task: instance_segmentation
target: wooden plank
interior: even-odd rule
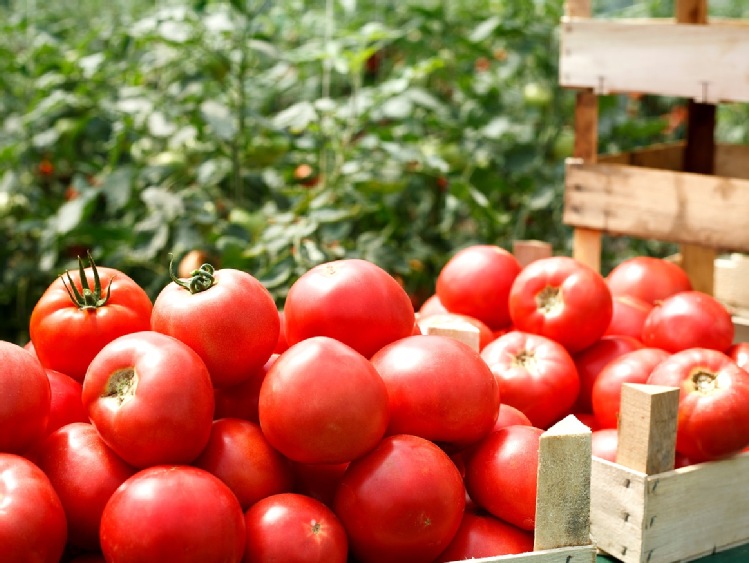
[[[591,88],[600,94],[615,92],[638,92],[650,94],[684,97],[707,103],[749,101],[749,27],[745,25],[697,25],[673,23],[669,21],[631,20],[627,21],[564,17],[561,24],[560,85],[571,88]]]
[[[749,231],[746,227],[746,209],[749,209],[749,181],[745,180],[608,164],[590,164],[568,158],[566,165],[565,206],[563,216],[564,223],[572,226],[598,230],[616,235],[626,235],[640,238],[696,244],[733,251],[749,251]]]
[[[697,244],[682,244],[680,248],[681,260],[681,266],[687,274],[690,280],[693,289],[699,291],[712,295],[714,294],[714,265],[717,255],[717,250],[714,248],[710,248]]]
[[[591,545],[586,546],[561,548],[541,551],[528,552],[523,554],[471,559],[471,563],[595,563],[596,557],[596,551],[595,547]]]
[[[448,314],[441,314],[437,315],[431,315],[418,320],[418,325],[423,334],[430,335],[438,335],[450,337],[462,342],[478,352],[480,349],[480,332],[478,328],[469,322],[457,316]]]
[[[735,253],[715,260],[714,279],[715,288],[714,295],[718,299],[731,310],[749,310],[749,256]]]
[[[708,20],[708,4],[707,0],[676,0],[675,5],[675,17],[677,22],[682,23],[694,23],[705,24]]]
[[[540,259],[547,258],[553,256],[553,248],[551,244],[545,241],[533,240],[518,240],[513,242],[513,254],[523,268],[532,262]]]
[[[749,179],[749,146],[745,145],[727,144],[716,144],[714,166],[716,175],[741,179]]]
[[[573,233],[573,257],[580,262],[588,266],[594,270],[600,272],[601,264],[602,240],[602,234],[600,230],[577,227]]]

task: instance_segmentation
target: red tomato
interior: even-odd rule
[[[48,478],[38,467],[28,460],[15,454],[0,453],[0,544],[2,551],[2,562],[7,563],[27,563],[31,561],[42,563],[59,563],[66,544],[67,528],[65,513],[59,498]]]
[[[286,338],[285,329],[285,315],[282,310],[278,310],[279,322],[279,334],[277,342],[273,352],[275,354],[279,354],[285,351],[289,346],[288,342]]]
[[[490,342],[495,339],[494,333],[486,324],[479,320],[469,316],[455,313],[435,313],[426,317],[419,317],[417,324],[419,328],[419,334],[428,334],[429,327],[440,327],[461,329],[466,328],[477,330],[479,337],[479,350],[481,350]]]
[[[525,553],[533,551],[534,543],[534,537],[532,533],[512,525],[490,515],[479,514],[466,511],[458,531],[448,547],[437,559],[437,563],[443,563],[480,558],[493,558],[499,556]]]
[[[150,326],[152,330],[172,336],[189,345],[201,357],[209,371],[214,387],[226,387],[236,385],[243,382],[264,365],[274,351],[279,339],[280,323],[278,311],[270,292],[255,278],[247,272],[228,268],[216,270],[206,264],[193,272],[194,276],[187,281],[172,277],[173,281],[163,288],[154,302]]]
[[[438,295],[435,293],[428,297],[422,304],[418,311],[420,318],[425,318],[433,314],[440,314],[449,313],[441,302]]]
[[[246,547],[243,563],[268,563],[276,561],[287,563],[346,563],[348,556],[348,538],[341,522],[331,509],[319,501],[303,495],[292,493],[285,493],[266,497],[255,504],[245,513],[246,531]]]
[[[734,336],[734,327],[730,313],[716,298],[696,290],[678,293],[665,299],[655,306],[647,318],[642,333],[642,342],[649,347],[661,348],[671,353],[696,347],[713,349],[723,352],[727,351],[732,344]]]
[[[204,470],[189,466],[154,466],[140,471],[124,482],[114,493],[104,508],[100,533],[102,550],[106,560],[123,563],[240,563],[244,553],[246,532],[243,513],[238,501],[229,488],[216,477]]]
[[[348,462],[337,464],[304,464],[296,462],[292,462],[292,468],[294,475],[294,492],[308,496],[320,501],[332,508],[334,497],[340,481],[349,464]]]
[[[688,291],[692,289],[691,283],[685,271],[675,263],[659,258],[643,256],[637,256],[623,261],[610,272],[606,279],[612,295],[629,295],[640,299],[650,304],[654,304],[681,291]]]
[[[593,413],[591,398],[593,386],[602,369],[610,362],[620,356],[629,352],[643,348],[642,342],[630,336],[618,335],[605,336],[586,349],[578,353],[573,357],[580,380],[580,390],[574,410],[578,412]]]
[[[497,517],[524,530],[533,530],[535,526],[535,519],[539,446],[542,429],[530,426],[517,425],[508,427],[492,433],[480,443],[466,460],[465,486],[472,500],[480,507]]]
[[[334,499],[334,510],[346,529],[353,554],[362,563],[432,562],[447,546],[459,528],[465,506],[465,490],[460,473],[448,455],[431,441],[412,435],[387,436],[373,451],[351,463],[342,478]]]
[[[68,544],[91,550],[99,550],[99,528],[104,507],[111,496],[124,481],[135,473],[136,469],[127,464],[108,447],[91,424],[76,422],[60,428],[47,437],[36,452],[35,461],[48,477],[58,494],[64,508],[68,526]]]
[[[61,372],[82,382],[89,364],[97,353],[108,343],[121,335],[149,329],[152,309],[152,303],[145,290],[123,272],[111,268],[97,267],[89,255],[91,267],[85,268],[79,259],[79,272],[67,272],[52,283],[42,295],[31,313],[29,328],[31,338],[36,354],[44,367]],[[85,279],[85,288],[80,282]]]
[[[618,430],[615,428],[601,428],[603,429],[594,430],[591,434],[592,455],[599,458],[613,462],[616,462],[618,443]]]
[[[500,396],[497,380],[479,354],[465,344],[448,336],[434,335],[420,335],[404,338],[384,347],[372,357],[371,362],[385,383],[390,407],[390,420],[387,434],[413,434],[442,444],[467,445],[478,441],[491,431],[498,415]]]
[[[580,382],[575,365],[571,356],[563,346],[548,338],[538,335],[517,331],[513,331],[502,336],[491,343],[480,353],[499,383],[501,401],[522,411],[534,425],[544,429],[568,414],[578,395]]]
[[[285,304],[286,336],[289,346],[314,336],[326,336],[343,342],[367,358],[389,343],[412,334],[415,321],[414,309],[408,294],[391,275],[375,264],[361,259],[344,259],[317,265],[305,273],[290,287]]]
[[[218,477],[228,486],[237,497],[244,511],[253,504],[261,499],[272,495],[292,491],[293,475],[290,462],[268,443],[258,424],[239,419],[225,418],[214,421],[210,438],[206,447],[192,465],[206,470]]]
[[[210,435],[214,409],[213,389],[205,364],[191,348],[177,339],[157,332],[145,331],[119,337],[105,346],[91,363],[83,384],[82,399],[92,422],[107,445],[131,465],[141,468],[164,463],[190,463],[198,456],[207,443]]]
[[[647,383],[651,384],[678,387],[680,391],[676,449],[693,463],[716,459],[737,453],[749,444],[749,374],[738,366],[725,353],[703,348],[692,348],[674,354],[660,363],[649,376]]]
[[[600,339],[610,324],[613,312],[612,296],[603,278],[599,273],[570,257],[558,256],[536,260],[524,268],[513,284],[509,299],[510,315],[517,330],[541,335],[560,343],[572,353],[585,349]]]
[[[292,346],[272,364],[261,386],[259,398],[259,417],[260,425],[269,443],[291,460],[304,463],[342,463],[360,456],[375,447],[386,431],[389,417],[388,397],[385,383],[369,360],[347,345],[330,337],[320,336],[309,338]]]
[[[646,383],[650,374],[657,365],[670,356],[668,352],[655,348],[642,348],[622,354],[610,361],[600,372],[593,384],[591,395],[592,409],[599,428],[617,428],[620,408],[622,383]]]
[[[279,355],[273,354],[263,367],[242,383],[236,386],[214,389],[214,395],[215,405],[214,418],[238,418],[259,423],[258,406],[260,388],[265,377],[273,362],[277,359]]]
[[[51,393],[50,412],[46,433],[48,434],[65,425],[74,422],[89,422],[87,411],[83,406],[81,397],[82,393],[82,384],[70,377],[54,370],[45,369],[49,381]]]
[[[624,335],[639,339],[641,339],[642,331],[645,321],[653,306],[652,304],[641,299],[630,295],[613,295],[613,310],[612,319],[604,335]]]
[[[749,368],[749,342],[741,342],[732,345],[727,351],[727,355],[736,362],[738,366],[744,369]]]
[[[20,346],[9,342],[0,341],[0,364],[2,368],[0,375],[0,388],[2,395],[0,402],[0,452],[5,452],[22,454],[40,440],[45,435],[49,420],[51,395],[50,384],[44,369],[37,358]]]
[[[507,426],[518,425],[523,425],[532,426],[532,423],[528,417],[520,410],[508,404],[504,403],[499,406],[499,414],[494,426],[495,431]]]
[[[436,283],[436,294],[444,307],[450,312],[464,314],[480,320],[494,330],[502,328],[510,323],[510,314],[508,308],[508,298],[512,284],[521,270],[521,265],[511,253],[499,246],[478,244],[461,249],[441,268]]]

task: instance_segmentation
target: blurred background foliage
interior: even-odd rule
[[[557,32],[563,1],[455,0],[257,0],[208,1],[82,0],[75,5],[34,1],[0,0],[0,235],[0,310],[3,339],[25,343],[29,312],[45,288],[89,249],[100,264],[124,270],[154,297],[168,281],[169,252],[180,258],[197,249],[217,266],[244,269],[263,281],[282,308],[287,289],[300,274],[319,262],[353,256],[376,262],[403,282],[417,306],[432,292],[438,271],[455,249],[478,242],[510,247],[513,239],[541,239],[552,243],[557,253],[570,253],[570,231],[561,222],[564,158],[571,153],[574,93],[559,89]],[[600,152],[613,152],[684,137],[685,100],[633,95],[600,97]],[[671,16],[673,1],[594,1],[596,17]],[[719,106],[719,140],[749,143],[746,105]],[[673,249],[660,242],[605,240],[604,269],[631,254],[663,255]],[[741,0],[711,0],[711,16],[749,17],[749,7]]]

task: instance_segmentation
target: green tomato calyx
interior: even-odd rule
[[[112,279],[107,286],[106,295],[102,296],[102,289],[99,274],[91,253],[87,252],[88,260],[94,279],[93,288],[92,288],[86,275],[82,258],[78,256],[80,282],[81,284],[81,291],[77,288],[68,270],[60,276],[63,284],[70,298],[81,310],[94,309],[105,306],[109,300],[111,295],[111,287]],[[67,276],[67,284],[64,277]]]
[[[190,278],[186,281],[178,278],[173,271],[173,254],[170,254],[169,272],[171,280],[181,287],[188,290],[192,294],[199,293],[208,289],[213,286],[216,282],[214,274],[215,270],[211,264],[207,263],[202,264],[199,268],[190,272]]]

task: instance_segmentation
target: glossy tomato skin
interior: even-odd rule
[[[273,353],[279,339],[280,319],[274,300],[269,291],[255,278],[246,272],[229,268],[213,271],[214,284],[201,292],[193,293],[173,281],[163,288],[154,302],[150,328],[155,331],[170,335],[185,343],[198,353],[207,366],[214,387],[220,388],[240,384],[263,366]]]
[[[424,318],[434,314],[442,314],[449,313],[440,300],[438,295],[434,293],[427,298],[418,309],[419,317]]]
[[[508,427],[492,433],[480,443],[466,460],[465,484],[469,495],[476,504],[493,515],[524,530],[533,530],[535,526],[538,460],[538,451],[542,429],[530,426],[517,425]]]
[[[76,422],[64,426],[49,435],[36,452],[35,461],[48,477],[58,494],[64,508],[68,525],[68,544],[90,550],[99,550],[99,527],[104,507],[111,496],[124,481],[135,473],[136,469],[126,463],[105,444],[92,424]]]
[[[618,430],[615,428],[602,428],[593,431],[591,435],[592,455],[599,458],[612,462],[616,462],[617,451],[618,447]]]
[[[107,445],[128,463],[138,468],[167,463],[190,463],[197,457],[208,442],[214,410],[214,397],[210,377],[203,361],[190,347],[175,338],[154,331],[145,331],[120,337],[105,346],[91,363],[83,384],[82,400],[92,422]]]
[[[244,554],[246,532],[243,512],[236,498],[229,488],[215,476],[199,468],[179,466],[155,466],[140,471],[124,482],[114,493],[104,508],[100,535],[102,550],[106,560],[123,563],[240,563]]]
[[[0,546],[2,546],[2,559],[4,563],[59,563],[66,544],[67,528],[65,513],[59,498],[51,483],[41,469],[25,458],[9,453],[0,453],[0,498],[2,502],[0,513]]]
[[[648,378],[647,384],[674,386],[680,389],[676,449],[693,463],[716,459],[737,453],[749,444],[749,374],[737,366],[731,358],[719,351],[703,348],[691,348],[674,354],[659,364]]]
[[[647,318],[642,333],[642,341],[646,346],[660,348],[673,353],[695,347],[706,348],[726,352],[732,344],[735,330],[730,313],[717,299],[705,293],[697,291],[678,292],[655,306]]]
[[[641,340],[643,327],[648,315],[653,308],[652,304],[634,296],[628,295],[613,295],[613,312],[611,322],[603,336],[616,335],[623,335],[632,337]]]
[[[551,339],[539,335],[518,331],[513,331],[497,338],[480,353],[499,383],[501,401],[516,408],[525,414],[536,427],[545,428],[569,414],[579,393],[580,383],[576,368],[572,357],[564,347]]]
[[[51,394],[50,411],[46,434],[48,434],[65,425],[74,422],[89,422],[87,411],[83,406],[81,397],[82,393],[82,384],[70,377],[54,370],[45,369],[50,385]]]
[[[531,532],[519,528],[490,515],[482,514],[466,511],[458,531],[448,547],[437,559],[437,563],[443,563],[488,557],[518,554],[533,551],[534,543],[534,538]]]
[[[521,270],[521,266],[517,259],[508,251],[495,245],[483,245],[479,244],[463,248],[450,258],[439,272],[436,283],[436,294],[442,304],[448,311],[466,315],[480,320],[493,330],[502,328],[510,324],[510,314],[508,308],[508,298],[512,284]]]
[[[387,437],[369,454],[352,462],[344,473],[334,499],[334,511],[346,529],[352,554],[363,563],[388,562],[392,563],[409,562],[416,563],[433,561],[447,546],[457,531],[465,508],[465,491],[460,472],[447,454],[430,441],[413,435],[396,435]]]
[[[0,402],[0,452],[23,454],[45,435],[50,414],[51,391],[49,381],[44,369],[38,359],[21,346],[0,340],[0,364],[2,368],[0,375],[0,387],[3,398]]]
[[[384,347],[373,356],[371,362],[385,383],[389,402],[390,418],[387,434],[413,434],[441,444],[467,445],[478,441],[491,431],[498,415],[500,400],[499,386],[491,371],[479,354],[467,345],[449,336],[435,335],[418,335],[402,339]]]
[[[622,384],[627,383],[645,384],[650,374],[657,365],[670,356],[669,352],[656,348],[642,348],[622,354],[610,361],[600,372],[595,380],[591,393],[591,403],[593,412],[599,428],[617,428],[620,408]]]
[[[247,535],[244,563],[264,563],[274,561],[283,561],[287,563],[346,563],[348,556],[348,538],[341,522],[329,507],[315,499],[297,493],[284,493],[270,496],[259,501],[246,511],[245,518]]]
[[[608,285],[613,295],[630,295],[651,304],[654,304],[682,291],[688,291],[692,289],[691,283],[686,273],[680,266],[673,262],[659,258],[643,256],[638,256],[625,260],[612,269],[606,279]]]
[[[610,323],[613,312],[612,296],[603,278],[599,273],[573,258],[562,256],[557,256],[534,261],[523,269],[514,282],[509,299],[509,309],[513,324],[517,330],[542,335],[561,344],[573,354],[593,344],[604,334]]]
[[[343,463],[360,456],[372,449],[384,435],[389,421],[389,407],[387,389],[384,382],[370,361],[348,345],[327,336],[312,337],[293,345],[272,364],[261,386],[259,397],[259,422],[265,436],[271,445],[291,460],[304,463]]]
[[[131,278],[119,270],[97,266],[103,296],[109,293],[110,297],[106,304],[97,308],[81,309],[71,300],[61,277],[55,280],[42,295],[32,311],[29,328],[31,339],[37,356],[44,367],[64,373],[81,383],[89,364],[97,353],[108,343],[122,335],[149,329],[152,309],[152,303],[145,290]],[[70,271],[70,276],[78,290],[82,292],[81,277],[78,271]],[[94,285],[93,270],[85,267],[84,272],[90,288]]]
[[[332,509],[334,497],[340,481],[348,466],[349,462],[337,464],[305,464],[296,462],[292,462],[292,468],[294,476],[294,487],[293,492],[311,497],[322,502]]]
[[[215,403],[214,418],[238,418],[259,423],[259,416],[258,412],[260,387],[272,363],[278,358],[278,354],[273,354],[260,370],[254,373],[243,382],[232,387],[214,388],[214,399]]]
[[[314,336],[326,336],[343,342],[367,358],[389,343],[412,334],[414,327],[415,317],[413,305],[407,293],[390,274],[375,264],[361,259],[343,259],[318,265],[304,273],[289,289],[284,309],[287,343],[292,345]]]
[[[523,412],[509,404],[500,404],[499,413],[493,430],[498,430],[507,426],[518,425],[523,425],[532,426],[532,422],[530,420]]]
[[[749,342],[738,342],[731,346],[726,353],[736,362],[738,366],[744,369],[749,368]]]

